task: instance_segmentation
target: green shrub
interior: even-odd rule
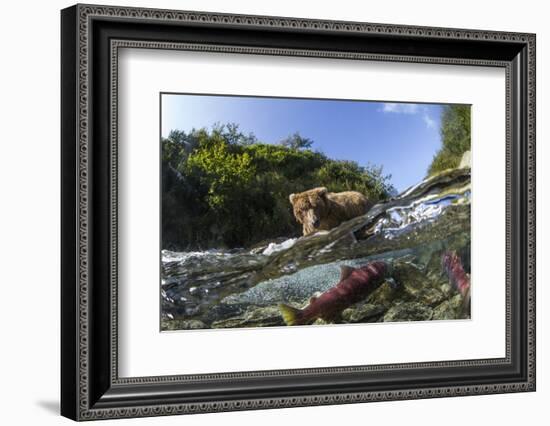
[[[471,149],[471,107],[468,105],[448,105],[444,107],[441,122],[441,131],[442,146],[440,150],[436,153],[428,170],[428,174],[432,175],[446,169],[457,167],[460,163],[463,153]]]

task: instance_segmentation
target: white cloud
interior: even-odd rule
[[[423,118],[423,119],[428,129],[435,129],[436,127],[436,121],[432,118],[425,112],[424,111]]]
[[[428,113],[428,108],[425,106],[420,104],[404,103],[383,103],[380,110],[384,113],[404,114],[411,115],[422,114],[422,118],[425,124],[428,129],[436,129],[436,120],[431,117]]]
[[[386,113],[410,114],[416,114],[420,111],[419,104],[397,103],[384,103],[382,107],[382,111]]]

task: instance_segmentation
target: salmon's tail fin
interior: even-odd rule
[[[299,325],[301,322],[301,310],[285,304],[279,304],[279,308],[283,318],[286,324],[290,326],[295,325]]]

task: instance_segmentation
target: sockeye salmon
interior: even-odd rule
[[[281,303],[279,307],[284,320],[287,325],[302,325],[311,323],[316,319],[321,318],[327,321],[332,321],[338,318],[343,310],[352,305],[364,299],[384,282],[393,272],[393,268],[390,262],[375,261],[359,268],[355,268],[348,266],[342,266],[340,280],[337,284],[317,297],[312,297],[308,305],[302,309],[298,309]]]
[[[469,274],[465,272],[462,262],[458,254],[453,251],[447,251],[442,256],[442,266],[449,278],[451,284],[463,297],[463,306],[468,309],[470,302],[470,278]]]

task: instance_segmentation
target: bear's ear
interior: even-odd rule
[[[295,194],[293,193],[294,194],[290,194],[289,199],[291,204],[294,204]]]
[[[317,192],[319,196],[324,196],[326,195],[328,191],[326,187],[319,187],[318,189],[317,187]]]

